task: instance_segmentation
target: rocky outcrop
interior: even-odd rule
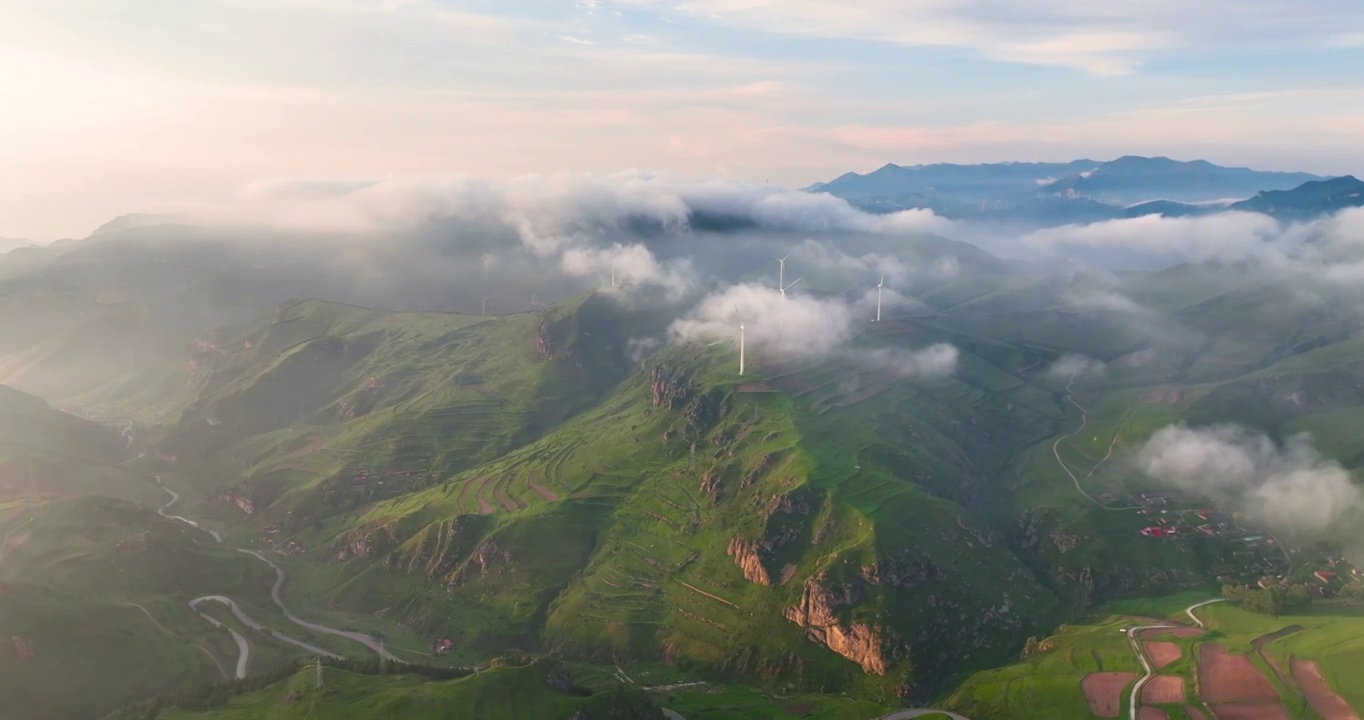
[[[657,364],[650,370],[650,390],[653,407],[675,410],[684,407],[691,398],[693,387],[690,381],[690,375],[685,369],[666,364]]]
[[[361,557],[366,556],[370,553],[371,547],[369,541],[365,539],[358,539],[344,545],[342,549],[337,552],[336,557],[337,561],[344,561],[353,557]]]
[[[767,586],[773,584],[759,554],[759,544],[745,541],[736,535],[731,541],[727,549],[727,554],[734,559],[746,579],[756,584]]]
[[[537,332],[534,342],[535,351],[541,357],[547,359],[552,359],[559,345],[555,330],[557,329],[554,324],[546,322],[542,322]]]
[[[783,613],[787,619],[806,629],[808,637],[842,656],[859,664],[866,673],[884,676],[894,661],[886,649],[890,644],[881,628],[863,623],[843,623],[837,616],[837,609],[854,605],[863,599],[861,589],[853,583],[829,583],[823,574],[807,580],[800,602]]]
[[[810,486],[803,486],[793,491],[771,497],[764,516],[762,535],[756,540],[747,540],[741,536],[736,536],[730,541],[727,551],[750,582],[763,585],[773,585],[773,577],[779,577],[777,584],[783,584],[795,575],[796,569],[790,562],[783,563],[779,555],[781,551],[810,533],[810,522],[823,505],[824,495]]]
[[[925,555],[918,555],[906,548],[897,554],[879,558],[875,563],[861,568],[860,573],[861,577],[873,585],[893,586],[907,589],[911,589],[926,583],[940,581],[948,577],[949,573]]]
[[[718,423],[727,411],[729,396],[725,391],[719,388],[713,388],[707,392],[697,395],[689,401],[683,412],[685,419],[684,435],[689,438],[695,439],[703,436]]]
[[[255,506],[253,500],[247,496],[229,492],[224,494],[222,499],[234,505],[249,516],[255,514]]]
[[[479,543],[470,555],[468,560],[455,574],[450,583],[450,587],[456,587],[471,579],[476,575],[481,577],[510,566],[515,562],[510,549],[504,548],[492,538]]]

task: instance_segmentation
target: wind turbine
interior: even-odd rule
[[[786,298],[786,291],[792,287],[793,287],[803,279],[803,277],[798,278],[790,284],[780,288],[781,297],[784,299]]]
[[[735,308],[739,323],[739,375],[743,376],[745,368],[745,326],[740,312],[736,304]]]
[[[884,275],[882,275],[877,286],[877,303],[876,322],[881,322],[882,293],[884,282]]]
[[[789,252],[786,256],[780,257],[773,257],[779,261],[779,280],[778,287],[780,291],[785,286],[784,279],[784,264],[787,258],[789,258]]]

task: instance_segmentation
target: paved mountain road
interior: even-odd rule
[[[382,642],[364,633],[342,630],[304,620],[291,612],[282,600],[280,592],[286,577],[285,571],[260,553],[249,549],[233,548],[239,552],[249,555],[263,562],[276,571],[276,579],[271,589],[271,599],[290,622],[316,632],[344,637],[364,644],[385,660],[402,662],[383,647]],[[239,621],[251,628],[268,632],[277,639],[305,650],[313,654],[336,658],[340,656],[261,625],[245,614],[233,599],[222,595],[211,595],[193,599],[189,605],[197,611],[198,605],[204,602],[215,602],[227,605]],[[166,512],[180,500],[180,495],[162,484],[161,479],[158,475],[156,481],[172,498],[157,511],[161,516],[178,521],[210,533],[218,543],[223,543],[219,533],[202,528],[196,521]],[[238,677],[244,677],[246,659],[249,655],[249,647],[240,635],[229,628],[241,651],[238,663]],[[202,617],[217,626],[225,627],[211,617],[200,613]]]

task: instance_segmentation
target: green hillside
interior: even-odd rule
[[[317,686],[317,672],[310,667],[263,690],[230,698],[223,706],[198,712],[173,707],[154,716],[160,720],[253,720],[266,717],[281,720],[400,718],[407,720],[433,720],[454,717],[471,720],[519,720],[526,717],[548,720],[661,720],[664,716],[655,703],[642,693],[623,690],[593,692],[579,687],[566,667],[554,661],[542,660],[523,666],[494,667],[457,680],[431,680],[415,675],[368,675],[327,667],[322,670],[322,688]]]
[[[1147,309],[1092,309],[1056,283],[1023,274],[966,277],[925,287],[926,308],[857,329],[845,347],[819,358],[751,351],[743,379],[728,345],[673,344],[640,362],[631,341],[661,335],[668,319],[596,293],[532,312],[493,317],[380,311],[314,300],[287,303],[262,321],[221,328],[195,350],[195,366],[177,371],[176,388],[137,417],[131,433],[149,454],[128,466],[186,494],[183,511],[287,568],[284,598],[301,616],[382,637],[406,660],[478,664],[511,650],[601,664],[666,663],[683,679],[756,686],[775,697],[845,692],[874,707],[952,697],[975,720],[1034,701],[1063,710],[1077,701],[1070,682],[1091,671],[1083,655],[1126,668],[1114,615],[1052,644],[1084,649],[1034,656],[1008,669],[1029,637],[1041,637],[1113,600],[1210,587],[1221,576],[1256,581],[1230,540],[1145,541],[1133,498],[1150,489],[1123,459],[1165,424],[1236,422],[1278,437],[1311,431],[1324,451],[1356,468],[1364,457],[1359,323],[1345,305],[1299,303],[1279,285],[1233,281],[1217,272],[1176,268],[1124,285]],[[270,627],[293,631],[269,601],[258,561],[211,546],[207,535],[133,507],[91,500],[48,511],[28,529],[48,539],[17,548],[0,565],[0,579],[47,578],[43,589],[101,588],[92,603],[131,600],[167,616],[226,662],[234,649],[180,605],[195,593],[228,592]],[[426,703],[441,683],[409,679],[396,700],[378,677],[336,690],[335,702]],[[893,360],[942,342],[959,352],[955,372],[938,380],[906,377]],[[153,482],[108,464],[128,451],[112,446],[113,455],[80,460],[126,479],[129,497],[155,508],[167,497]],[[1067,379],[1047,372],[1059,358],[1076,353],[1104,363],[1103,371]],[[251,674],[297,653],[261,639]],[[50,454],[53,449],[18,422],[11,445]],[[362,652],[361,645],[299,631],[304,639],[345,654]],[[140,543],[157,562],[143,566],[112,550]],[[279,703],[304,691],[285,684],[252,696]],[[103,428],[77,422],[66,447],[101,447],[80,433]],[[437,660],[428,651],[435,639],[452,640],[454,650]],[[759,709],[772,703],[734,696],[732,706]],[[86,474],[67,494],[97,492]],[[1184,514],[1201,499],[1180,498]]]
[[[601,327],[628,324],[603,298],[550,311],[481,321],[459,316],[391,315],[317,303],[290,306],[215,371],[204,395],[166,445],[179,457],[245,458],[240,494],[252,493],[250,525],[278,525],[310,553],[290,559],[290,598],[324,611],[358,613],[418,644],[446,636],[473,659],[513,647],[593,658],[668,658],[717,677],[776,678],[808,690],[867,683],[870,697],[930,693],[957,670],[1003,660],[1028,636],[1061,618],[1065,603],[1039,582],[994,523],[1014,511],[989,489],[1013,456],[1057,431],[1069,419],[1054,391],[1017,374],[1048,356],[1013,344],[956,339],[964,351],[955,380],[925,384],[898,382],[893,370],[852,360],[759,359],[756,386],[740,386],[727,351],[689,347],[671,350],[618,384],[628,369]],[[935,331],[902,327],[863,337],[867,349],[910,350],[951,338]],[[968,622],[942,623],[912,609],[926,602]]]
[[[147,503],[156,502],[162,495],[153,484],[140,477],[123,463],[132,459],[133,453],[124,437],[114,428],[54,410],[46,400],[0,385],[0,502],[18,498],[71,496],[88,494],[115,497]]]
[[[287,305],[260,327],[245,330],[202,375],[199,398],[159,449],[180,459],[169,471],[185,477],[210,499],[203,506],[244,540],[270,527],[269,544],[304,548],[288,558],[290,602],[360,628],[381,629],[409,649],[449,637],[462,658],[477,660],[513,648],[593,659],[668,660],[704,676],[778,683],[802,690],[857,688],[868,698],[929,697],[944,690],[955,674],[1004,662],[1032,635],[1108,599],[1207,585],[1213,578],[1219,551],[1203,544],[1132,543],[1143,518],[1098,508],[1068,481],[1052,452],[1105,484],[1104,447],[1126,447],[1187,412],[1187,406],[1148,399],[1152,391],[1089,383],[1071,404],[1045,369],[1064,353],[1083,351],[1116,360],[1143,347],[1138,340],[1102,335],[1103,316],[1023,324],[1031,330],[1059,329],[1053,337],[994,337],[976,321],[987,308],[1037,307],[1056,300],[1050,290],[1019,279],[968,301],[973,310],[884,324],[857,336],[854,353],[817,360],[757,356],[749,378],[736,378],[729,349],[682,345],[632,369],[622,350],[630,328],[650,325],[607,298],[594,295],[550,310],[495,318],[382,312],[313,301]],[[920,349],[949,341],[962,353],[952,379],[909,382],[857,355]],[[1178,374],[1208,353],[1175,345],[1184,353],[1141,372]],[[1207,305],[1212,284],[1185,304]],[[1098,434],[1067,438],[1083,422]]]
[[[313,521],[376,500],[435,485],[453,473],[493,459],[531,440],[592,403],[628,370],[622,351],[628,328],[611,302],[592,296],[552,311],[490,318],[443,314],[393,314],[313,301],[285,306],[265,325],[231,341],[231,347],[203,378],[199,397],[161,448],[183,460],[177,469],[194,468],[194,482],[206,491],[228,489],[260,510],[276,505],[296,512],[295,522]]]
[[[263,566],[240,554],[221,549],[208,536],[138,505],[97,496],[66,500],[12,501],[0,507],[0,624],[6,636],[0,647],[0,703],[16,716],[34,720],[92,717],[138,698],[184,684],[197,684],[221,678],[234,663],[237,651],[225,632],[215,631],[189,609],[187,600],[206,593],[230,593],[247,601],[266,602]]]

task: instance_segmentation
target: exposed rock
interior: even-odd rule
[[[949,575],[948,571],[935,563],[925,555],[915,557],[913,551],[906,549],[893,556],[880,558],[876,563],[861,568],[860,573],[863,578],[873,585],[885,585],[906,588],[913,588],[927,582],[940,581]]]
[[[358,539],[347,544],[337,554],[336,559],[340,561],[346,560],[352,557],[363,556],[368,555],[371,549],[368,540],[362,539]]]
[[[504,566],[509,566],[515,562],[510,550],[502,548],[496,541],[489,539],[479,544],[471,554],[467,563],[462,566],[452,579],[451,586],[459,586],[475,572],[480,576],[484,576]]]
[[[229,492],[223,495],[224,500],[233,504],[249,516],[254,514],[255,510],[255,505],[250,497]]]
[[[1057,550],[1063,554],[1073,550],[1080,545],[1081,537],[1073,534],[1067,533],[1060,526],[1052,529],[1050,537]]]
[[[714,469],[706,471],[703,476],[699,487],[700,491],[710,497],[714,501],[718,500],[720,474]]]
[[[548,323],[542,323],[538,330],[534,343],[536,353],[543,358],[548,359],[553,358],[557,348],[557,344],[552,334],[553,326]]]
[[[811,639],[824,645],[833,651],[859,664],[866,673],[884,675],[893,662],[887,651],[888,643],[881,628],[863,623],[843,624],[836,615],[837,608],[851,606],[862,600],[862,593],[856,585],[849,583],[826,585],[827,579],[823,574],[807,580],[801,600],[798,604],[785,610],[785,617],[805,629]]]
[[[736,536],[731,541],[727,549],[727,554],[733,558],[747,580],[756,584],[767,586],[772,584],[771,579],[759,555],[759,547],[757,543],[746,542],[740,537]]]
[[[650,386],[653,407],[663,407],[674,410],[682,408],[691,398],[693,391],[689,374],[683,369],[672,365],[660,364],[653,367],[650,372]]]

